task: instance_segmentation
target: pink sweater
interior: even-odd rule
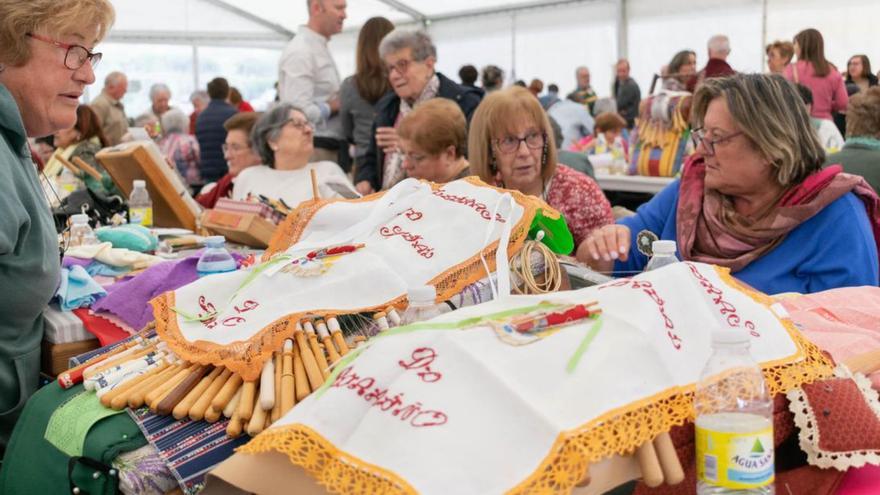
[[[795,82],[794,73],[795,67],[798,75],[797,82],[809,88],[812,92],[813,100],[811,116],[820,119],[831,120],[833,111],[844,111],[848,103],[848,96],[842,76],[836,69],[831,68],[829,74],[823,77],[816,76],[812,64],[805,61],[799,61],[795,64],[790,65],[785,69],[784,77],[790,81]]]

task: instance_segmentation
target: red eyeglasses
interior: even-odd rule
[[[67,68],[73,70],[77,70],[83,66],[89,60],[93,69],[98,65],[102,58],[102,53],[94,53],[80,45],[63,43],[41,35],[31,33],[27,33],[26,36],[47,43],[54,45],[66,51],[64,63]]]

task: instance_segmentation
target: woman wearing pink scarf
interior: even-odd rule
[[[706,81],[695,95],[692,115],[696,153],[688,160],[681,177],[640,208],[637,214],[594,232],[579,248],[579,255],[599,271],[630,272],[644,269],[648,257],[636,250],[634,234],[649,230],[661,239],[677,240],[680,259],[728,266],[737,277],[765,293],[794,292],[810,293],[836,287],[878,284],[878,251],[880,199],[861,177],[842,173],[839,165],[821,169],[825,155],[795,88],[779,76],[752,74]]]

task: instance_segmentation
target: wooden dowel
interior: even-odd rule
[[[212,409],[219,412],[224,408],[215,408],[212,406],[213,400],[232,375],[232,371],[227,368],[222,371],[220,375],[215,377],[209,386],[204,392],[188,410],[188,415],[192,420],[197,421],[204,418],[208,409]]]
[[[329,364],[328,369],[341,358],[333,342],[325,322],[321,320],[316,320],[315,327],[322,342],[328,358]]]
[[[185,378],[190,370],[191,366],[186,366],[178,369],[178,371],[166,381],[158,384],[155,388],[147,392],[143,399],[143,403],[152,409],[155,410],[154,402],[158,406],[157,398],[164,395],[168,392]]]
[[[155,368],[151,369],[144,374],[138,377],[132,379],[101,397],[101,401],[102,405],[118,410],[124,408],[127,402],[130,392],[147,380],[153,377],[168,367],[168,362],[162,359]]]
[[[264,363],[260,378],[260,386],[259,403],[261,408],[265,410],[271,410],[274,405],[275,399],[275,393],[274,384],[275,378],[274,363],[274,359],[271,357]]]
[[[74,157],[72,161],[76,166],[99,182],[103,179],[101,175],[93,166],[86,162],[80,157]]]
[[[253,413],[253,409],[256,391],[256,381],[245,381],[242,386],[242,394],[239,405],[238,411],[240,418],[243,422],[251,419]]]
[[[150,379],[145,380],[128,394],[127,405],[133,409],[137,409],[144,405],[146,401],[146,395],[177,374],[183,367],[180,363],[176,363],[167,367],[167,368]],[[116,405],[115,402],[111,405]]]
[[[242,432],[242,423],[239,412],[239,408],[236,408],[227,426],[226,433],[231,438],[236,438],[240,436]]]
[[[636,457],[640,466],[644,483],[650,488],[654,488],[660,486],[664,481],[663,473],[652,442],[648,441],[641,446],[636,451]]]
[[[178,403],[174,407],[172,414],[175,419],[180,420],[187,416],[191,407],[211,384],[216,377],[221,373],[222,368],[218,367],[213,369],[208,375],[204,376],[194,388]]]
[[[327,320],[327,325],[340,356],[345,356],[350,350],[343,336],[338,322],[336,318],[331,316]]]
[[[79,176],[82,172],[75,165],[65,158],[59,153],[55,157],[63,166],[73,172],[75,176]]]
[[[320,371],[324,380],[330,375],[329,365],[324,352],[319,344],[317,336],[311,322],[306,320],[303,325],[307,335],[310,347],[318,365]]]
[[[294,405],[295,389],[295,382],[293,374],[293,345],[291,339],[286,339],[284,345],[282,359],[281,392],[281,405],[280,416],[284,416]]]
[[[312,390],[317,390],[323,384],[324,379],[316,359],[310,347],[307,342],[305,335],[298,322],[297,324],[298,329],[294,333],[294,337],[298,350],[299,355],[303,359],[303,364],[310,386]]]
[[[211,402],[211,407],[218,410],[224,410],[232,398],[241,387],[243,382],[242,377],[238,374],[234,373],[229,378]]]
[[[675,485],[682,482],[685,476],[679,459],[675,450],[674,445],[668,432],[664,432],[659,435],[652,441],[662,470],[665,482],[670,485]]]
[[[239,402],[241,397],[241,393],[242,389],[239,387],[233,397],[228,403],[226,407],[223,410],[223,416],[227,418],[231,418],[235,413],[238,407]],[[209,409],[213,410],[213,406]]]
[[[200,365],[193,368],[187,376],[164,397],[160,400],[155,408],[157,414],[164,415],[170,415],[175,407],[192,389],[196,387],[203,377],[208,372],[209,366]]]
[[[318,202],[320,198],[318,190],[318,183],[316,171],[315,169],[311,169],[310,172],[313,196],[313,201]]]
[[[303,363],[297,347],[293,345],[293,373],[295,385],[295,393],[296,401],[299,402],[305,399],[311,392]]]
[[[282,389],[281,386],[281,379],[283,363],[283,357],[281,352],[276,352],[273,357],[274,361],[274,379],[275,401],[271,412],[270,419],[273,423],[280,418]]]
[[[255,436],[261,432],[262,432],[265,426],[266,418],[266,411],[261,406],[258,398],[253,407],[253,413],[246,430],[249,436]]]

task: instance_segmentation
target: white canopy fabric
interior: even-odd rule
[[[421,26],[431,34],[438,49],[438,69],[456,81],[460,66],[496,64],[505,71],[507,83],[539,77],[545,84],[556,83],[564,94],[575,88],[574,68],[583,64],[591,68],[592,84],[600,96],[610,96],[616,59],[625,55],[631,62],[632,74],[646,94],[653,75],[681,49],[696,50],[699,67],[706,63],[706,41],[716,33],[730,36],[732,51],[728,62],[737,70],[746,72],[765,71],[764,45],[777,39],[790,40],[799,30],[813,26],[824,34],[827,57],[842,70],[851,55],[863,53],[875,60],[875,71],[880,65],[880,39],[877,35],[876,19],[880,18],[880,1],[863,0],[719,0],[507,0],[348,0],[345,30],[330,41],[341,77],[354,73],[356,40],[360,26],[372,16],[385,16],[397,25]],[[256,108],[263,108],[273,100],[279,51],[307,19],[306,0],[112,0],[117,10],[117,22],[101,49],[106,54],[97,74],[99,80],[112,70],[126,71],[132,84],[124,103],[133,117],[148,108],[147,90],[152,83],[163,82],[171,86],[173,103],[187,110],[189,94],[215,76],[226,76]]]

